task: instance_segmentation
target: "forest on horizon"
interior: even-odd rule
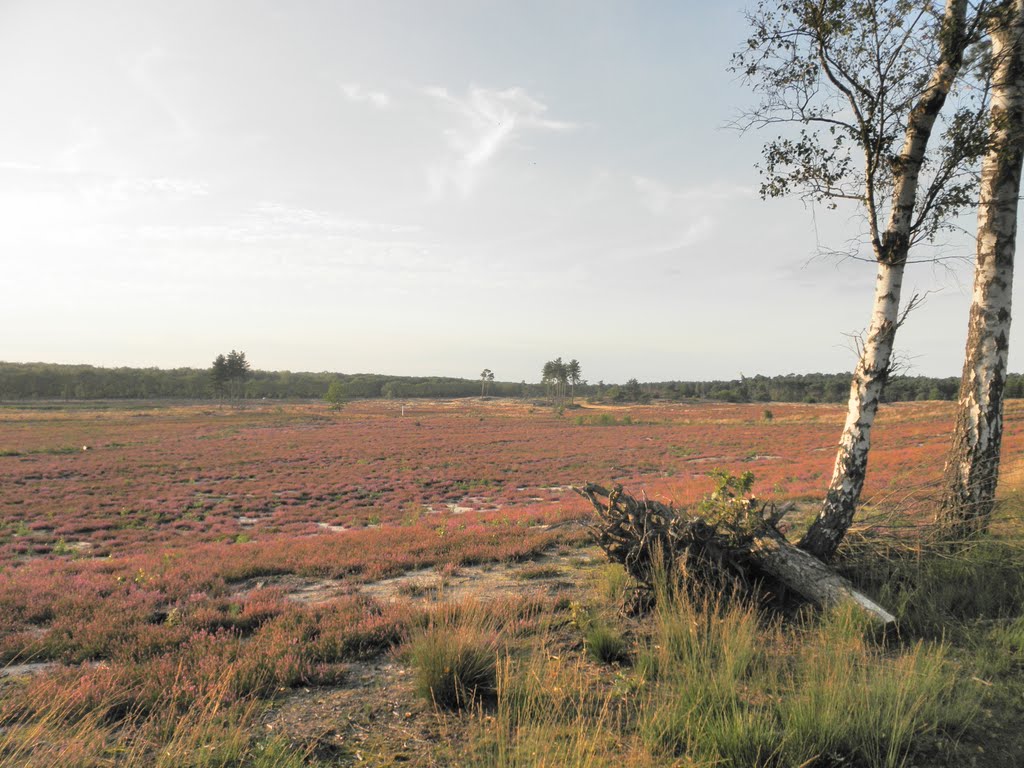
[[[0,362],[0,401],[132,399],[213,399],[220,396],[209,369],[183,367],[172,369],[120,367],[109,368],[87,365]],[[781,402],[842,403],[848,399],[851,372],[773,375],[757,375],[729,380],[679,380],[642,383],[633,378],[622,384],[581,382],[574,395],[607,402],[645,402],[653,400],[716,400],[728,402]],[[243,380],[228,382],[223,395],[236,399],[322,399],[333,382],[339,382],[344,399],[403,398],[462,398],[482,395],[480,379],[431,376],[397,376],[382,374],[250,370]],[[960,377],[902,376],[894,376],[887,384],[884,401],[955,400]],[[548,394],[544,384],[533,382],[488,381],[488,397],[543,398]],[[1004,394],[1008,398],[1024,398],[1024,374],[1009,373]]]

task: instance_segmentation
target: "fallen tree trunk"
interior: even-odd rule
[[[815,603],[823,606],[852,605],[881,625],[889,625],[895,622],[895,617],[854,587],[849,581],[836,573],[821,561],[804,551],[792,545],[776,530],[770,528],[754,537],[748,555],[751,561],[765,573]]]
[[[778,508],[770,504],[758,505],[757,500],[728,497],[719,500],[714,518],[680,515],[672,506],[643,498],[638,500],[624,492],[620,485],[610,491],[594,483],[573,489],[592,503],[597,514],[597,522],[589,529],[611,561],[621,563],[645,591],[653,594],[659,574],[675,573],[691,586],[749,587],[754,580],[773,580],[820,606],[850,606],[882,628],[894,624],[895,618],[818,559],[790,544],[776,526],[789,507]]]

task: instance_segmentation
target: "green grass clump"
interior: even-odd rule
[[[779,714],[786,736],[785,752],[794,759],[807,759],[814,754],[853,760],[867,766],[898,766],[904,764],[916,738],[943,730],[959,731],[978,711],[978,688],[962,679],[943,646],[920,641],[898,652],[871,642],[848,610],[833,615],[802,637],[786,687],[786,696],[779,701]]]
[[[68,766],[120,765],[159,768],[297,768],[311,765],[306,752],[276,737],[267,737],[259,722],[265,708],[255,697],[238,697],[234,690],[235,664],[230,664],[221,677],[203,682],[186,708],[181,708],[175,680],[166,680],[167,688],[151,706],[127,701],[123,691],[115,687],[91,691],[89,704],[82,708],[83,689],[60,685],[33,696],[29,690],[20,691],[32,699],[19,709],[5,705],[0,712],[0,768],[64,768]]]
[[[623,605],[627,592],[630,586],[630,577],[623,566],[616,563],[605,565],[598,581],[599,596],[612,606],[619,606]]]
[[[584,633],[584,644],[590,657],[597,661],[608,664],[615,663],[623,663],[629,660],[628,646],[626,640],[620,632],[609,626],[599,622],[594,622]]]
[[[938,544],[918,549],[894,549],[881,554],[876,552],[854,553],[844,565],[853,579],[879,595],[879,601],[899,615],[901,630],[920,637],[962,639],[976,621],[1012,618],[1019,615],[1024,607],[1024,552],[1019,545],[994,537],[984,536],[954,548]]]
[[[454,710],[467,708],[477,702],[493,699],[497,689],[497,649],[493,633],[480,625],[479,618],[473,611],[462,615],[454,614],[431,621],[424,631],[413,639],[410,650],[410,660],[415,671],[417,691],[439,707]]]
[[[781,748],[778,720],[767,705],[741,695],[758,673],[766,670],[762,638],[778,633],[776,627],[760,628],[754,608],[738,603],[722,605],[705,602],[697,604],[679,592],[670,597],[664,595],[658,604],[653,635],[637,666],[641,674],[652,681],[652,693],[640,710],[638,728],[645,744],[655,752],[689,756],[705,762],[741,766],[774,765]]]

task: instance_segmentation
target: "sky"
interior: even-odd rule
[[[577,358],[588,381],[729,379],[744,375],[853,370],[852,337],[868,324],[874,264],[821,257],[820,250],[844,245],[862,226],[850,213],[816,210],[796,200],[760,200],[756,164],[768,135],[726,127],[756,97],[727,67],[747,35],[744,2],[462,1],[154,0],[0,0],[0,360],[168,367],[207,367],[218,353],[243,349],[254,368],[471,377],[489,367],[500,381],[538,380],[545,360]],[[943,250],[953,261],[909,266],[904,292],[928,294],[897,336],[897,355],[909,374],[952,376],[960,373],[970,294],[972,243],[955,237]],[[1020,368],[1021,332],[1010,351],[1010,369]]]

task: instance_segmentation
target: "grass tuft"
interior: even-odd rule
[[[593,622],[584,633],[584,644],[589,655],[595,660],[606,664],[619,663],[626,663],[629,659],[628,646],[626,640],[618,630],[600,622]]]
[[[431,619],[426,628],[411,641],[410,660],[415,672],[418,693],[443,709],[457,710],[492,700],[497,690],[497,647],[493,632],[486,624],[486,619],[480,611],[471,609],[467,611],[449,611]]]

